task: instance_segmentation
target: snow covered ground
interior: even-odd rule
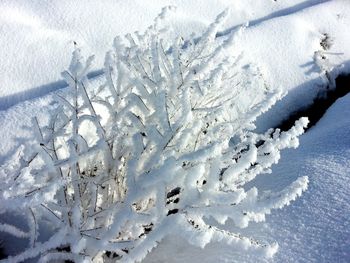
[[[350,73],[350,1],[344,0],[323,1],[313,0],[274,1],[270,0],[217,0],[213,1],[185,0],[172,1],[168,0],[143,1],[137,0],[72,1],[4,0],[0,2],[0,45],[3,51],[0,56],[0,137],[5,139],[0,141],[0,166],[22,144],[26,143],[31,134],[30,125],[32,117],[46,118],[47,107],[53,107],[53,98],[50,92],[66,87],[59,74],[69,62],[74,40],[86,55],[95,54],[97,59],[92,77],[96,82],[103,66],[104,55],[111,47],[114,36],[138,30],[142,31],[150,24],[163,6],[176,5],[178,10],[170,19],[176,30],[186,37],[193,31],[197,32],[204,29],[224,8],[231,7],[231,14],[219,37],[225,37],[226,33],[243,23],[250,22],[249,26],[238,41],[244,50],[244,54],[258,66],[268,87],[282,87],[288,94],[257,121],[257,130],[263,131],[275,125],[293,111],[310,103],[327,82],[323,69],[331,70],[335,74],[342,72]],[[288,150],[283,153],[281,162],[275,166],[271,175],[262,176],[254,182],[262,189],[281,188],[301,176],[308,175],[310,182],[308,191],[289,207],[273,212],[264,225],[260,224],[248,229],[264,240],[278,241],[280,248],[273,261],[280,262],[349,262],[350,258],[350,197],[350,134],[349,129],[350,97],[347,96],[336,103],[316,126],[302,136],[300,146],[297,150]],[[224,262],[249,261],[254,262],[258,260],[221,244],[210,244],[203,250],[189,246],[185,241],[172,236],[168,238],[146,258],[144,262]],[[318,54],[325,56],[324,63],[320,64]],[[227,228],[233,227],[228,223]]]
[[[0,81],[0,109],[5,109],[17,102],[36,97],[66,86],[61,80],[60,73],[69,62],[74,40],[81,47],[86,55],[95,54],[96,58],[95,70],[101,69],[103,65],[104,55],[111,47],[115,35],[123,35],[129,32],[141,31],[150,25],[163,6],[170,5],[176,5],[178,9],[177,13],[172,17],[171,22],[179,33],[185,36],[203,29],[212,22],[216,15],[228,7],[232,9],[232,14],[222,30],[224,32],[242,23],[251,22],[253,29],[268,21],[315,7],[326,1],[316,0],[273,1],[269,0],[253,1],[240,0],[232,2],[227,0],[203,1],[193,0],[189,1],[159,0],[145,2],[140,0],[116,1],[111,0],[97,1],[88,0],[82,1],[74,1],[2,0],[0,4],[0,45],[4,51],[0,56],[0,72],[4,72]],[[246,39],[250,42],[244,41],[244,45],[249,45],[249,52],[253,51],[262,52],[261,47],[268,46],[264,53],[264,60],[274,50],[281,54],[291,38],[299,36],[295,35],[288,36],[288,32],[278,21],[268,34],[263,32],[270,29],[266,27],[261,33],[265,36],[259,41],[267,41],[263,45],[257,44],[254,38],[254,29],[251,35],[254,39]],[[326,13],[335,18],[338,13],[342,14],[342,4],[332,4],[336,7],[323,6],[325,12],[313,11],[314,15],[322,16]],[[300,29],[300,37],[305,33],[304,23],[295,24],[292,18],[286,23],[293,23],[292,27],[285,25],[293,32]],[[317,38],[320,33],[314,27],[313,46],[317,43]],[[347,18],[346,14],[338,18],[341,24],[346,24]],[[311,62],[313,50],[307,49],[300,54],[310,51],[308,58]],[[273,32],[273,36],[270,41],[265,38]],[[302,45],[309,39],[300,39]],[[275,41],[279,39],[277,46],[270,42]],[[285,60],[276,61],[278,65]],[[287,46],[287,50],[294,48]],[[289,85],[299,84],[293,82]],[[315,21],[319,22],[318,17]]]

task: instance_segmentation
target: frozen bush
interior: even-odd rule
[[[130,34],[123,38],[117,37],[114,42],[114,49],[106,54],[104,76],[106,80],[100,87],[91,86],[86,76],[94,57],[84,60],[79,49],[74,50],[70,67],[62,74],[69,86],[70,94],[64,97],[58,96],[60,106],[51,112],[49,123],[39,123],[37,119],[33,120],[37,138],[30,147],[19,151],[20,162],[11,161],[2,167],[0,174],[2,180],[0,202],[0,213],[10,213],[22,210],[28,222],[28,229],[24,230],[8,224],[0,224],[0,230],[20,238],[28,238],[28,248],[14,256],[7,258],[7,262],[19,262],[31,258],[39,258],[39,262],[49,262],[55,260],[70,260],[76,262],[141,261],[168,233],[182,235],[192,244],[202,247],[212,241],[225,242],[242,249],[269,257],[277,251],[277,244],[269,244],[218,228],[230,217],[239,228],[248,227],[251,221],[260,222],[273,210],[287,205],[307,188],[307,178],[300,178],[282,191],[259,196],[257,188],[245,189],[245,185],[260,174],[268,172],[271,166],[279,161],[281,149],[298,146],[298,136],[303,133],[308,121],[302,117],[289,131],[270,130],[264,134],[252,133],[254,120],[281,97],[280,91],[267,88],[258,69],[244,64],[235,39],[243,31],[243,27],[222,39],[216,39],[216,34],[227,15],[226,11],[219,15],[203,34],[186,41],[179,37],[174,39],[162,22],[170,8],[163,9],[153,25],[143,33]],[[53,230],[50,238],[44,242],[38,242],[41,221],[48,222]],[[217,221],[217,225],[209,225],[206,221],[210,216]]]

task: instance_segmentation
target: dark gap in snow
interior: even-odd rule
[[[170,198],[174,196],[179,194],[181,190],[181,188],[179,187],[177,187],[171,190],[171,191],[167,193],[167,198]]]
[[[341,74],[335,80],[335,87],[333,88],[327,87],[327,89],[321,92],[318,95],[310,105],[299,110],[293,113],[286,119],[280,123],[277,127],[284,131],[288,130],[294,125],[295,121],[302,117],[309,117],[309,124],[307,128],[308,129],[314,126],[322,117],[326,113],[327,109],[331,107],[336,100],[344,96],[350,92],[350,74],[346,75]]]
[[[110,251],[106,251],[105,253],[108,258],[113,259],[120,259],[121,258],[117,253]]]
[[[67,252],[67,253],[71,252],[71,250],[70,246],[63,246],[65,247],[61,247],[57,249],[57,251],[62,252]],[[74,263],[73,261],[69,260],[64,260],[64,263]]]
[[[176,209],[169,210],[167,214],[167,216],[178,213],[179,209],[176,208]]]
[[[8,257],[9,256],[5,254],[4,247],[4,241],[0,240],[0,260],[4,259]]]

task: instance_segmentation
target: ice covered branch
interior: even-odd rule
[[[143,33],[128,34],[125,38],[117,37],[112,50],[106,54],[103,85],[97,86],[91,83],[86,77],[94,58],[84,59],[79,49],[74,50],[69,68],[62,74],[69,85],[69,94],[56,96],[60,105],[50,113],[50,119],[46,124],[34,119],[35,141],[31,148],[20,152],[21,158],[18,164],[2,166],[0,174],[5,183],[1,186],[0,213],[11,213],[19,209],[27,210],[28,232],[7,224],[0,224],[0,230],[20,238],[29,238],[29,248],[6,261],[18,262],[39,256],[41,262],[61,260],[104,262],[111,258],[127,262],[141,261],[167,234],[174,233],[182,235],[194,245],[202,247],[212,241],[221,241],[254,253],[271,256],[278,250],[276,245],[219,229],[230,217],[239,228],[248,227],[250,221],[261,222],[270,211],[289,204],[307,188],[307,178],[302,177],[283,190],[260,198],[257,188],[245,189],[246,184],[260,174],[268,172],[272,165],[278,162],[281,150],[298,146],[298,138],[303,132],[308,120],[302,118],[288,131],[270,130],[263,135],[252,132],[255,120],[281,97],[280,91],[267,87],[258,68],[248,64],[236,43],[236,38],[245,31],[243,27],[221,40],[214,38],[228,13],[224,12],[198,37],[194,36],[186,42],[180,37],[172,37],[163,20],[172,8],[164,8],[153,24]],[[41,243],[38,239],[41,220],[48,221],[53,233],[49,240]],[[215,218],[217,225],[208,225],[207,217]]]

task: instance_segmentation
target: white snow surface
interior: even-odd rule
[[[203,1],[195,0],[156,0],[148,1],[134,0],[72,1],[4,0],[0,3],[0,45],[3,51],[0,55],[0,70],[3,74],[0,80],[0,111],[18,102],[35,97],[60,88],[64,87],[60,74],[69,61],[74,41],[81,47],[86,55],[95,54],[96,58],[95,70],[102,68],[105,53],[111,48],[112,42],[116,35],[123,35],[129,32],[141,31],[151,24],[155,16],[160,12],[161,8],[167,5],[176,5],[178,10],[170,19],[170,23],[174,25],[175,31],[185,36],[203,29],[212,22],[216,15],[226,8],[230,8],[233,12],[222,30],[226,32],[240,24],[250,22],[252,26],[246,34],[254,37],[243,41],[249,51],[256,58],[265,58],[267,52],[275,59],[277,54],[283,53],[286,46],[291,38],[299,37],[295,33],[287,38],[288,32],[299,32],[303,35],[304,23],[294,24],[295,19],[287,20],[285,26],[279,21],[271,25],[272,30],[265,26],[261,27],[261,39],[257,42],[254,36],[256,28],[268,21],[274,21],[285,16],[321,6],[332,16],[336,16],[338,11],[342,14],[346,3],[332,3],[330,7],[324,5],[325,0],[296,0],[290,1],[256,0],[238,0],[233,2],[226,0]],[[308,56],[304,63],[310,62],[313,50],[297,49],[304,50],[301,54]],[[319,23],[319,19],[325,16],[316,9],[313,13],[319,16],[314,22]],[[289,85],[293,87],[301,83],[298,76]],[[267,68],[263,70],[274,73],[276,68]],[[339,20],[349,21],[345,13]],[[339,26],[339,32],[344,33],[343,28]],[[280,65],[281,61],[277,60],[274,64]],[[316,36],[312,39],[317,43]],[[301,39],[301,45],[306,43]],[[270,61],[266,64],[273,66]],[[331,34],[334,38],[339,36]],[[270,30],[267,35],[265,30]],[[270,39],[277,42],[271,43]]]
[[[264,131],[279,122],[294,110],[310,103],[325,83],[325,78],[315,62],[315,52],[323,52],[334,75],[343,72],[350,72],[350,0],[335,0],[331,1],[313,0],[274,1],[270,0],[215,0],[211,1],[189,0],[154,0],[150,1],[132,0],[75,1],[1,0],[0,5],[0,73],[0,138],[0,166],[21,145],[26,143],[31,133],[30,126],[31,117],[47,118],[47,107],[54,107],[51,91],[66,87],[59,73],[68,66],[74,40],[86,55],[95,54],[97,59],[92,76],[98,82],[105,52],[111,49],[114,36],[147,28],[164,5],[177,5],[177,11],[170,19],[176,30],[186,37],[193,31],[203,30],[226,7],[231,7],[231,15],[222,31],[222,36],[242,23],[251,22],[238,41],[244,49],[244,55],[250,58],[260,69],[268,87],[282,87],[288,94],[257,121],[257,130]],[[259,186],[259,190],[282,188],[301,176],[309,176],[309,189],[291,205],[268,216],[265,224],[256,224],[256,228],[249,228],[253,236],[279,244],[279,251],[274,258],[273,262],[350,262],[350,256],[350,176],[350,119],[350,95],[337,101],[317,125],[301,137],[299,149],[283,151],[280,163],[274,167],[272,174],[259,177],[253,184]],[[222,244],[209,244],[204,250],[190,246],[186,241],[171,235],[147,256],[145,262],[256,262],[259,260]],[[323,50],[320,43],[325,34],[329,35],[331,45],[328,50]],[[232,229],[229,221],[225,227]]]

